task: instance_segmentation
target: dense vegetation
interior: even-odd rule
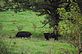
[[[5,47],[6,49],[10,50],[10,48],[9,47],[11,47],[9,44],[11,43],[8,41],[13,40],[11,42],[13,44],[13,41],[15,41],[16,40],[16,42],[14,42],[16,44],[17,41],[17,45],[16,46],[18,45],[18,43],[21,43],[22,41],[25,41],[24,44],[22,45],[21,46],[19,45],[19,48],[18,49],[21,48],[23,45],[27,46],[26,45],[29,45],[32,44],[32,42],[34,42],[34,44],[40,47],[40,46],[43,43],[46,43],[42,45],[45,45],[47,43],[47,46],[45,47],[44,46],[41,46],[45,48],[41,48],[41,49],[45,49],[45,50],[42,50],[40,51],[41,52],[41,54],[47,54],[48,53],[46,49],[47,46],[49,46],[49,45],[53,47],[52,45],[54,45],[54,48],[52,50],[50,49],[51,50],[49,54],[54,54],[55,53],[55,54],[62,54],[63,53],[64,54],[65,53],[66,54],[65,52],[69,53],[69,54],[75,54],[75,53],[77,51],[75,48],[69,48],[70,46],[67,47],[67,45],[69,45],[69,44],[67,44],[66,42],[73,44],[77,48],[78,47],[78,48],[81,48],[81,40],[82,40],[82,37],[81,36],[82,36],[82,32],[81,31],[82,31],[82,16],[81,16],[81,3],[80,3],[80,0],[0,0],[0,38],[1,38],[0,42],[1,42],[0,44],[2,48],[0,50],[3,50],[4,52],[3,52],[3,54],[5,54],[5,51],[4,51],[5,50]],[[45,41],[43,42],[44,39],[44,36],[43,33],[53,33],[56,34],[56,37],[57,35],[61,35],[61,37],[59,38],[59,40],[67,41],[65,42],[65,43],[57,42],[58,44],[56,44],[54,45],[54,43],[57,43],[52,41],[52,42],[47,42],[47,41]],[[20,31],[28,31],[32,33],[32,38],[35,38],[36,41],[29,39],[27,40],[27,39],[23,39],[21,40],[21,39],[15,39],[16,33]],[[37,52],[40,52],[36,50],[36,51],[31,51],[32,48],[34,47],[31,48],[31,46],[28,46],[27,48],[24,48],[25,51],[24,53],[21,50],[23,49],[23,48],[21,50],[18,50],[17,54],[21,54],[21,53],[24,54],[26,52],[28,54],[28,51],[27,50],[29,50],[27,48],[29,47],[30,48],[30,52],[29,53],[32,54],[32,52],[33,52],[33,54],[38,54]],[[60,50],[55,49],[56,45],[59,45],[59,47],[58,48],[61,48],[62,46],[64,46],[63,44],[66,44],[66,49],[69,48],[69,50],[68,51],[70,51],[70,53],[69,52],[65,51],[64,53],[62,52],[62,53],[58,53],[59,50],[61,52]],[[14,50],[11,50],[11,51],[6,51],[7,52],[11,54],[14,54]],[[39,45],[39,42],[37,42],[37,44],[36,44],[36,41],[39,41],[39,40],[36,40],[36,37],[37,39],[42,39],[40,40],[41,44]],[[73,53],[71,51],[73,50],[70,50],[70,49],[75,49],[75,52]],[[6,45],[8,46],[8,48],[6,48]],[[54,52],[54,50],[57,50],[56,52]],[[2,38],[6,38],[6,40]],[[8,43],[9,42],[9,44],[8,45],[6,43]],[[50,45],[50,43],[53,43]],[[20,53],[19,53],[19,51],[21,51]],[[26,43],[26,41],[28,42]],[[14,49],[13,47],[12,49]],[[38,48],[39,50],[40,48]],[[46,50],[46,52],[44,52]],[[29,43],[29,44],[26,44]],[[36,46],[33,46],[36,47]],[[63,45],[61,46],[61,45]],[[15,47],[15,48],[17,48]],[[15,49],[15,50],[17,50]],[[1,52],[2,53],[2,51]],[[10,39],[9,39],[10,38]],[[11,38],[12,38],[12,39]],[[3,40],[2,39],[3,39]],[[7,41],[7,42],[6,42]],[[60,43],[61,43],[61,44]],[[4,44],[4,45],[3,45]],[[2,45],[3,45],[3,46]],[[65,48],[65,47],[64,48]],[[13,51],[13,52],[12,51]],[[37,52],[36,51],[37,51]],[[52,51],[52,52],[51,51]]]

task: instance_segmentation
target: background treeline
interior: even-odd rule
[[[21,11],[25,11],[27,9],[31,9],[35,10],[35,6],[39,6],[36,4],[44,2],[43,0],[0,0],[0,11],[10,10],[14,10],[15,12],[19,11],[17,12]]]

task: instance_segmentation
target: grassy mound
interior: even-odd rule
[[[15,34],[19,31],[17,30],[27,31],[31,32],[33,35],[34,36],[41,36],[39,35],[43,36],[41,35],[43,32],[47,32],[50,31],[49,26],[50,25],[46,25],[44,28],[40,28],[44,25],[40,22],[44,21],[45,15],[41,16],[39,16],[35,15],[39,13],[38,12],[34,12],[30,10],[26,10],[28,11],[15,13],[11,11],[0,12],[0,33],[2,37],[4,37],[8,36],[6,37],[11,36],[9,37],[14,36],[15,36]]]
[[[15,39],[17,38],[12,39],[4,38],[5,39],[0,39],[0,54],[77,54],[77,47],[76,49],[73,45],[65,43],[57,42],[46,41],[42,40],[32,39],[22,39],[24,38],[20,39],[19,38]]]

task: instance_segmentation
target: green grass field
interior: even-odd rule
[[[63,41],[55,41],[51,40],[49,41],[45,41],[45,39],[43,39],[43,33],[46,32],[52,32],[52,29],[49,28],[49,25],[44,26],[46,27],[40,28],[44,25],[41,23],[43,21],[46,15],[40,16],[35,15],[39,13],[38,12],[34,12],[29,10],[28,11],[15,13],[11,11],[1,12],[0,13],[0,54],[77,54],[77,50],[78,52],[77,48],[76,48],[72,45],[65,42],[66,41],[61,42]],[[15,37],[16,34],[19,30],[24,31],[28,31],[32,33],[32,37],[31,39],[27,38],[29,39],[25,38],[14,38],[13,37]],[[13,38],[9,38],[7,37],[12,37]],[[4,37],[6,38],[3,38]]]
[[[47,41],[35,39],[27,39],[21,38],[23,39],[17,38],[13,39],[3,38],[5,39],[0,39],[0,54],[77,54],[78,50],[77,52],[77,48],[76,48],[72,45],[64,42],[60,42],[54,41],[56,42],[52,41]]]
[[[1,31],[0,31],[2,36],[8,35],[7,36],[7,37],[10,36],[15,36],[16,33],[20,30],[24,31],[28,31],[32,33],[34,37],[35,36],[40,36],[41,35],[42,37],[42,33],[45,32],[50,32],[53,30],[49,29],[49,25],[47,25],[43,28],[41,28],[43,25],[41,22],[44,20],[45,16],[46,15],[40,16],[35,15],[39,13],[38,12],[34,12],[29,10],[28,11],[15,13],[11,11],[1,12],[0,13],[0,27],[2,28]],[[3,34],[2,35],[2,33],[3,33]]]

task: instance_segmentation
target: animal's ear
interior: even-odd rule
[[[30,35],[32,35],[31,32]]]

